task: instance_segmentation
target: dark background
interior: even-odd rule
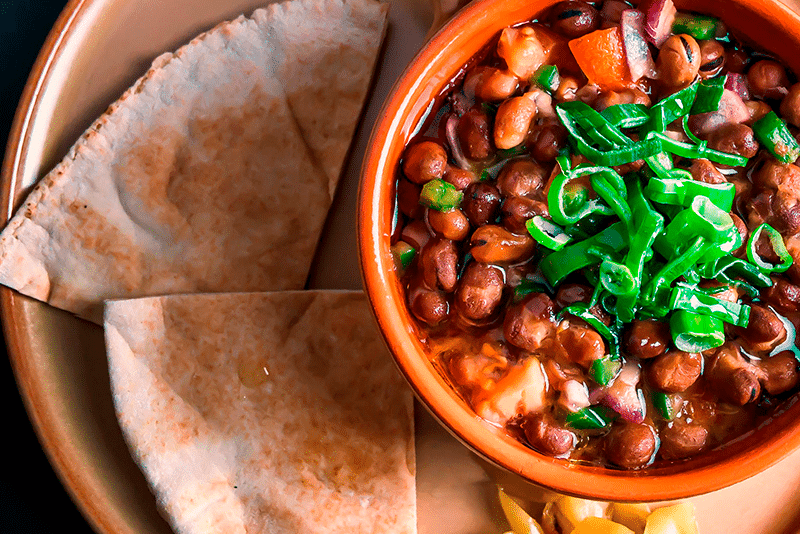
[[[77,534],[90,534],[94,532],[84,519],[56,476],[41,447],[30,423],[20,397],[8,358],[3,355],[1,371],[4,402],[2,408],[2,434],[7,445],[3,447],[3,466],[0,470],[0,532],[7,534],[70,532]],[[50,30],[67,1],[62,0],[0,0],[0,146],[3,156],[17,105],[34,62]],[[6,345],[0,336],[0,348]]]

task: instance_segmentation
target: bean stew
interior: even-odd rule
[[[397,173],[395,219],[391,246],[410,312],[436,368],[480,418],[544,455],[625,470],[679,461],[721,446],[755,429],[794,397],[799,389],[800,259],[800,82],[779,60],[741,41],[713,16],[677,11],[670,0],[646,0],[642,2],[565,0],[535,20],[504,29],[458,74],[404,151]]]

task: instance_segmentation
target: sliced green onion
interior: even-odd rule
[[[760,270],[760,268],[742,259],[731,256],[724,256],[714,261],[702,263],[698,265],[698,271],[703,278],[712,279],[716,279],[728,283],[738,277],[743,279],[750,284],[760,287],[770,287],[772,282],[769,276]]]
[[[720,299],[689,287],[679,285],[672,290],[669,307],[673,310],[677,309],[712,316],[737,326],[745,327],[749,324],[750,307],[745,305]]]
[[[648,137],[660,139],[663,149],[673,154],[686,158],[694,159],[703,158],[725,165],[736,166],[743,166],[747,164],[748,158],[734,154],[727,153],[718,151],[707,147],[703,147],[677,141],[660,132],[649,132]]]
[[[441,179],[435,179],[426,183],[422,188],[419,202],[425,206],[432,209],[443,212],[449,211],[459,206],[463,198],[463,193],[451,184]]]
[[[725,341],[724,325],[721,319],[707,315],[703,315],[677,309],[670,317],[670,325],[673,341],[676,348],[685,352],[702,352],[723,345]]]
[[[416,254],[416,249],[411,245],[401,240],[392,245],[390,249],[393,256],[396,267],[401,274],[407,269],[413,260]]]
[[[549,249],[555,251],[559,250],[572,241],[572,237],[563,231],[563,229],[549,220],[538,215],[526,221],[526,227],[530,235],[536,242]]]
[[[669,178],[652,178],[648,183],[645,189],[645,193],[652,201],[662,204],[677,205],[689,207],[696,197],[705,197],[714,205],[722,211],[729,212],[732,208],[735,196],[735,187],[733,183],[709,184],[693,180],[689,180]]]
[[[666,97],[651,107],[650,112],[651,119],[644,127],[644,132],[650,132],[652,131],[661,132],[665,131],[667,126],[675,120],[689,114],[695,99],[698,90],[699,84],[695,82],[683,89]]]
[[[688,34],[698,40],[706,40],[715,38],[718,25],[718,19],[710,16],[697,14],[690,14],[678,12],[675,16],[672,26],[672,33],[677,34]]]
[[[613,170],[602,167],[579,167],[567,173],[561,173],[554,178],[549,189],[547,199],[549,214],[554,222],[561,225],[568,225],[573,224],[594,213],[605,215],[610,215],[614,213],[611,208],[598,199],[589,199],[587,194],[582,190],[582,197],[568,194],[570,182],[584,176],[596,173],[608,174],[612,173],[617,174]]]
[[[596,405],[582,408],[576,412],[572,412],[566,415],[565,420],[566,425],[574,429],[585,430],[601,429],[606,427],[612,423],[616,418],[617,414],[605,406]]]
[[[553,93],[558,89],[561,79],[557,67],[554,65],[543,65],[536,71],[531,80],[531,83],[538,86],[548,93]]]
[[[800,157],[800,146],[790,132],[786,124],[774,111],[770,111],[767,115],[757,121],[753,126],[753,130],[756,138],[774,157],[783,163],[792,163]]]
[[[782,235],[769,224],[763,223],[754,230],[750,235],[747,243],[746,250],[747,256],[749,261],[757,266],[765,273],[779,273],[784,272],[790,268],[793,263],[793,259],[786,248]],[[760,236],[765,233],[768,238],[773,250],[780,260],[779,264],[772,264],[764,260],[758,252],[757,247]]]
[[[622,133],[617,127],[613,125],[602,115],[584,102],[577,100],[560,103],[556,107],[558,113],[564,113],[569,114],[570,118],[584,129],[585,134],[592,138],[601,148],[609,150],[618,148],[633,144],[633,141]]]
[[[641,104],[615,104],[604,109],[599,113],[611,124],[618,129],[638,127],[646,123],[650,117],[647,107]]]

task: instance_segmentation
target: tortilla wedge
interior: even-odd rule
[[[407,534],[416,533],[415,470],[412,397],[385,349],[363,293],[355,291],[292,291],[288,292],[168,296],[108,302],[105,314],[105,327],[112,391],[120,424],[133,456],[145,475],[167,520],[178,534],[292,533]]]
[[[219,25],[173,53],[159,56],[148,71],[84,133],[61,162],[36,185],[0,236],[0,284],[100,323],[103,300],[178,293],[299,289],[304,285],[314,253],[366,95],[385,28],[387,6],[373,0],[294,0],[256,11],[251,18],[242,17]]]

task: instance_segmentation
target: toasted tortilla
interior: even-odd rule
[[[178,293],[298,289],[304,285],[316,247],[366,95],[385,28],[387,6],[373,0],[294,0],[256,11],[252,16],[221,24],[173,53],[159,56],[148,71],[84,133],[60,164],[39,182],[0,235],[0,284],[100,323],[103,300]]]
[[[104,316],[112,391],[120,424],[135,460],[140,465],[169,523],[178,534],[295,533],[399,534],[416,532],[415,481],[412,397],[382,343],[363,293],[354,291],[292,291],[268,293],[181,295],[108,302]]]

